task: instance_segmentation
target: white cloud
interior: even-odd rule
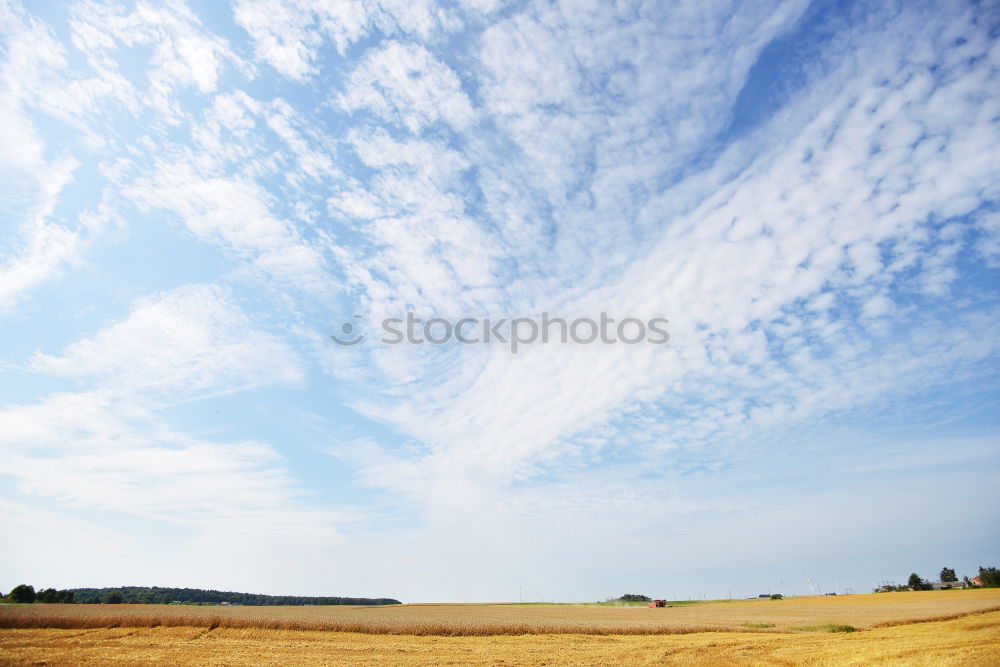
[[[52,105],[46,102],[46,91],[55,90],[55,85],[47,88],[40,81],[50,81],[59,67],[65,66],[65,51],[41,22],[24,17],[15,5],[5,4],[0,9],[0,31],[6,44],[3,63],[0,67],[0,174],[5,185],[0,188],[0,200],[4,205],[10,239],[0,257],[0,313],[8,313],[36,288],[63,272],[80,259],[87,245],[106,225],[109,214],[105,208],[99,213],[81,213],[76,227],[67,225],[55,215],[62,193],[73,181],[80,162],[61,146],[53,157],[30,112],[36,103],[51,111]]]
[[[301,124],[294,109],[285,100],[277,99],[272,105],[273,111],[267,116],[267,124],[271,129],[295,154],[299,169],[288,176],[294,183],[298,172],[316,181],[321,181],[339,176],[340,172],[330,155],[321,148],[316,148],[315,144],[322,144],[321,140],[310,141],[296,126]]]
[[[661,219],[656,232],[634,230],[612,218],[593,228],[574,223],[573,214],[599,223],[585,206],[557,214],[552,250],[540,260],[539,279],[505,286],[505,314],[548,312],[670,317],[672,339],[668,348],[539,347],[511,357],[505,350],[379,351],[369,387],[390,383],[379,401],[359,401],[359,408],[425,443],[422,450],[363,464],[365,480],[408,491],[434,508],[477,507],[502,488],[557,461],[564,466],[618,438],[654,458],[675,447],[718,443],[720,457],[730,455],[721,443],[737,441],[747,429],[774,429],[826,415],[966,376],[998,352],[992,342],[996,318],[910,311],[901,304],[915,286],[933,298],[953,282],[964,222],[939,229],[939,222],[969,213],[979,202],[996,198],[997,168],[978,159],[999,141],[991,115],[998,101],[995,95],[968,96],[971,81],[982,92],[982,69],[974,64],[992,47],[976,26],[967,22],[964,52],[954,56],[941,46],[933,56],[947,64],[947,73],[935,82],[919,81],[925,65],[912,60],[905,44],[880,40],[880,31],[858,32],[851,48],[885,69],[860,76],[854,59],[829,70],[758,133],[734,144],[713,166],[696,175],[701,189],[692,192],[686,182],[644,201],[644,216]],[[392,192],[418,192],[413,182],[393,180],[394,160],[371,161]],[[390,219],[416,253],[409,266],[438,251],[396,220]],[[933,34],[942,26],[917,13],[899,20],[909,30]],[[545,160],[566,155],[540,136],[532,148]],[[641,411],[657,416],[656,423],[607,428],[615,419],[634,420]],[[395,278],[389,282],[406,302],[422,303],[405,290],[417,281]],[[550,175],[554,170],[528,152],[521,163]],[[578,98],[569,91],[541,92],[542,107],[559,96]],[[513,191],[530,200],[534,192],[515,176]],[[956,125],[951,108],[964,107],[966,121]],[[819,314],[800,311],[803,301],[821,305]],[[370,155],[406,155],[399,145]],[[627,244],[629,251],[619,266],[614,250]],[[448,201],[449,188],[438,186],[437,202]],[[838,294],[837,311],[830,310],[828,290]],[[440,305],[450,303],[444,293],[431,291]],[[740,79],[735,75],[727,90],[734,96]],[[541,117],[526,101],[521,113]],[[920,271],[924,281],[913,286],[912,270]],[[364,160],[368,149],[359,143],[355,149]],[[596,446],[580,445],[593,432]]]
[[[317,4],[298,0],[269,0],[265,2],[237,0],[234,7],[234,16],[238,24],[249,33],[254,42],[257,58],[267,62],[285,76],[300,81],[305,80],[314,70],[317,49],[325,38],[331,39],[340,53],[367,33],[369,21],[368,12],[364,3],[347,0]]]
[[[412,35],[422,40],[432,40],[441,33],[458,30],[463,24],[456,12],[440,6],[430,0],[332,0],[318,3],[305,0],[270,0],[262,1],[236,0],[234,8],[235,20],[252,38],[257,59],[266,62],[284,76],[303,83],[317,72],[321,50],[328,40],[341,56],[353,45],[364,39],[375,28],[387,35]]]
[[[380,171],[367,190],[358,183],[353,183],[328,201],[331,211],[366,221],[358,228],[373,242],[372,252],[365,257],[352,259],[352,263],[364,263],[366,271],[354,276],[357,286],[368,293],[370,309],[389,311],[410,304],[415,307],[431,307],[453,312],[495,304],[498,300],[496,271],[501,250],[494,235],[467,212],[464,199],[469,190],[464,178],[471,165],[465,157],[439,143],[419,140],[396,141],[383,131],[350,133],[350,145],[363,163]],[[395,298],[383,299],[380,294],[395,293]]]
[[[136,306],[127,319],[104,328],[93,337],[71,343],[61,355],[35,354],[30,363],[33,371],[72,379],[125,394],[148,391],[171,394],[182,392],[187,395],[216,391],[234,391],[277,383],[295,384],[303,380],[303,370],[295,352],[277,336],[253,329],[250,319],[238,309],[222,289],[208,285],[192,285],[145,299]]]
[[[88,121],[93,121],[110,101],[134,111],[140,107],[134,90],[129,82],[116,72],[105,68],[98,68],[96,76],[88,76],[71,66],[71,55],[46,24],[25,14],[16,3],[6,3],[0,10],[0,28],[7,42],[2,77],[7,103],[37,110],[61,119],[85,133],[89,142],[95,145],[103,145],[104,139],[88,125]],[[30,132],[23,143],[29,144]]]
[[[302,238],[294,226],[271,212],[272,196],[253,181],[247,179],[202,175],[189,164],[160,162],[152,178],[140,178],[125,189],[125,194],[145,210],[157,208],[174,212],[199,240],[230,249],[236,256],[249,262],[253,273],[282,284],[295,284],[298,288],[323,293],[333,288],[326,274],[324,257],[315,246]]]
[[[303,380],[300,359],[282,339],[257,329],[221,288],[197,284],[160,294],[138,303],[128,317],[66,347],[61,355],[35,354],[28,367],[37,374],[74,379],[86,387],[76,392],[52,393],[33,403],[9,404],[0,409],[0,458],[5,475],[14,479],[18,492],[27,499],[54,501],[65,507],[141,517],[147,530],[168,532],[179,526],[187,532],[171,549],[175,552],[212,539],[208,534],[227,535],[233,544],[253,542],[253,534],[285,535],[299,545],[303,539],[325,548],[339,540],[335,524],[356,519],[355,510],[318,509],[303,502],[303,492],[285,468],[286,460],[271,445],[253,440],[215,442],[180,432],[160,414],[161,409],[218,394],[274,385],[293,385]],[[101,553],[114,549],[108,543]]]
[[[460,6],[453,8],[445,7],[431,0],[379,0],[369,3],[372,12],[377,12],[380,28],[387,31],[397,31],[415,36],[424,41],[434,42],[441,32],[452,32],[461,28],[463,24],[457,13],[466,8]]]
[[[991,267],[995,268],[1000,265],[1000,212],[988,212],[977,216],[976,225],[981,234],[976,244],[976,249],[989,263]]]
[[[117,53],[120,49],[147,46],[152,49],[145,75],[148,86],[143,96],[135,96],[132,107],[138,100],[162,113],[169,122],[177,123],[183,112],[174,95],[182,88],[192,87],[203,94],[216,90],[225,61],[231,61],[243,68],[243,63],[233,54],[225,40],[209,33],[183,1],[178,0],[161,6],[141,2],[130,12],[120,7],[96,1],[81,2],[74,6],[70,23],[73,44],[84,53],[90,66],[101,75],[101,79],[120,88],[126,87],[120,71]]]
[[[343,540],[338,527],[359,519],[357,510],[312,507],[285,467],[286,461],[271,445],[255,441],[211,442],[180,433],[139,405],[136,398],[87,393],[51,395],[37,404],[7,406],[0,410],[0,462],[24,503],[2,502],[20,521],[5,514],[5,528],[14,528],[32,544],[31,550],[9,549],[1,557],[9,576],[32,581],[44,576],[46,585],[80,586],[121,585],[123,576],[132,581],[146,581],[153,566],[161,579],[182,586],[222,587],[237,591],[295,587],[306,593],[316,593],[294,577],[264,582],[260,574],[308,545],[312,570]],[[84,549],[89,556],[67,560],[59,556],[68,542]],[[109,529],[125,516],[129,530]],[[243,553],[236,568],[225,555]],[[81,517],[95,514],[100,520],[81,522]],[[54,503],[61,511],[38,509]],[[84,567],[90,555],[96,562]]]
[[[346,89],[336,100],[337,105],[348,111],[366,108],[384,120],[400,124],[415,133],[427,126],[443,120],[459,131],[475,119],[473,108],[455,72],[421,45],[390,41],[385,45],[370,52],[348,78]]]
[[[19,224],[19,239],[12,244],[9,252],[0,256],[0,312],[9,310],[25,298],[32,289],[50,279],[78,257],[85,242],[84,235],[88,229],[94,231],[101,226],[101,221],[95,216],[81,216],[81,225],[75,230],[50,221],[53,211],[59,200],[59,194],[70,181],[77,164],[71,157],[51,166],[48,173],[37,173],[38,198],[33,207]]]

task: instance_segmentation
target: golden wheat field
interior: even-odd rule
[[[904,593],[776,600],[725,601],[661,609],[583,605],[409,605],[386,607],[225,607],[66,605],[5,606],[0,612],[0,661],[6,664],[332,664],[477,664],[722,664],[1000,664],[1000,590],[979,590]]]

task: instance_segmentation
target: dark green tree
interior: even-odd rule
[[[1000,586],[1000,571],[995,567],[989,567],[987,568],[979,567],[979,577],[984,587],[996,587]]]
[[[651,601],[651,598],[645,595],[639,594],[634,594],[628,593],[621,596],[618,600],[629,602],[647,602]]]
[[[44,603],[53,603],[57,601],[58,592],[52,587],[39,591],[36,595],[36,601]]]
[[[957,582],[958,580],[955,570],[944,566],[940,573],[940,582]]]
[[[121,592],[117,591],[111,591],[104,597],[103,602],[105,604],[121,604],[123,601],[123,596]]]
[[[34,603],[36,596],[33,586],[21,584],[12,589],[8,597],[12,602],[21,603]]]
[[[908,587],[912,590],[921,590],[924,588],[924,584],[923,579],[919,575],[915,573],[911,573],[908,579]]]

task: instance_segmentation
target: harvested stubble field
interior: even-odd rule
[[[412,605],[384,607],[224,607],[61,605],[6,606],[0,612],[0,661],[9,664],[151,663],[192,664],[606,664],[658,664],[669,662],[712,664],[1000,664],[1000,589],[846,596],[842,597],[717,602],[661,609],[575,605]],[[857,628],[858,632],[829,632],[838,629]]]

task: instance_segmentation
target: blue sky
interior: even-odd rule
[[[824,591],[866,590],[883,580],[998,564],[1000,490],[1000,209],[1000,11],[988,2],[498,2],[238,0],[227,3],[0,2],[0,530],[0,587],[158,585],[291,594],[392,596],[406,601],[595,600],[633,590],[670,598],[808,592],[807,576]],[[533,344],[513,354],[504,344],[384,345],[376,334],[382,317],[424,317],[663,317],[669,319],[669,344]],[[367,338],[344,348],[328,336],[354,321]]]

